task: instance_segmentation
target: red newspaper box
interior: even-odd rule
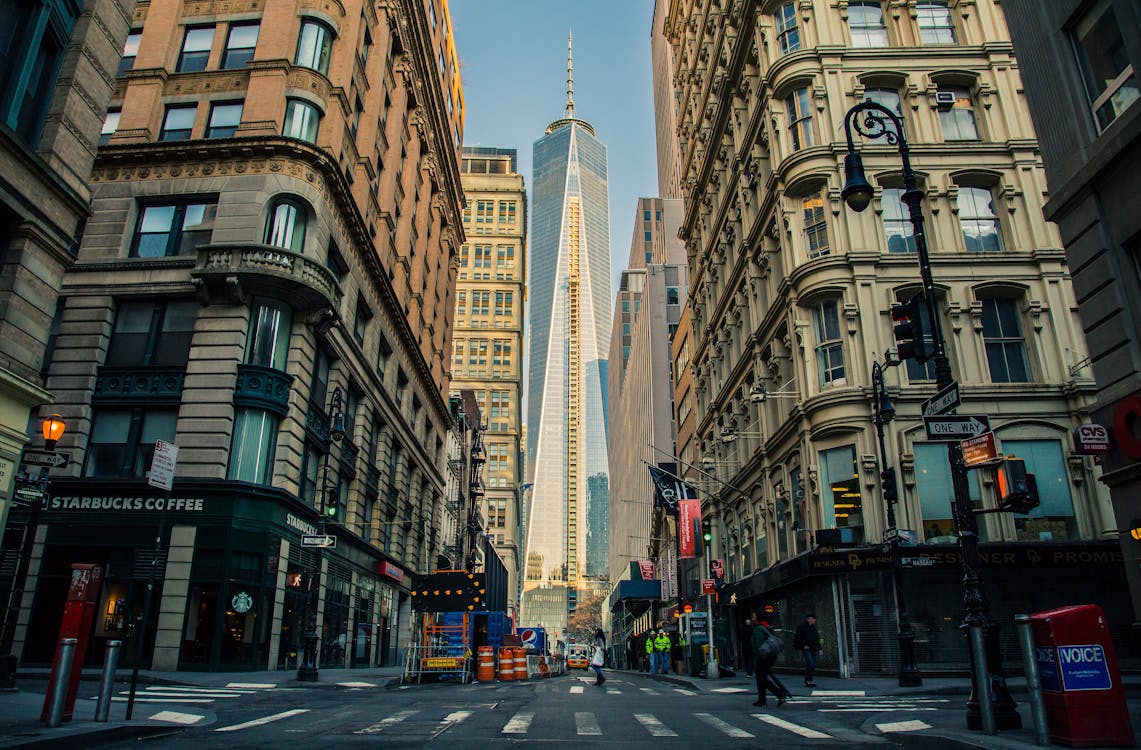
[[[99,565],[75,563],[71,565],[72,573],[67,599],[56,644],[56,652],[53,659],[51,673],[40,719],[47,722],[50,712],[50,704],[55,682],[58,678],[59,654],[59,642],[64,638],[77,638],[62,719],[67,722],[72,719],[87,647],[90,639],[96,606],[99,600],[103,569]]]
[[[1116,655],[1102,609],[1096,605],[1077,605],[1031,614],[1031,625],[1051,742],[1072,747],[1132,747],[1135,743]]]

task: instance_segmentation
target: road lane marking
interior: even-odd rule
[[[509,734],[527,734],[530,724],[534,716],[534,712],[521,712],[515,714],[507,723],[502,730],[502,733]]]
[[[417,709],[408,709],[397,713],[361,730],[357,730],[355,734],[372,734],[378,732],[391,725],[396,724],[413,715],[420,711]]]
[[[746,688],[736,687],[725,687],[721,688],[716,688],[711,690],[710,692],[721,693],[740,693],[751,692],[751,690]]]
[[[259,683],[237,682],[230,682],[224,687],[229,688],[234,688],[271,689],[277,686],[275,683]]]
[[[923,711],[927,712],[940,710],[935,708],[900,708],[894,707],[880,706],[878,707],[850,708],[818,709],[819,713],[870,713],[874,712],[879,713],[896,710],[907,711]]]
[[[203,716],[172,711],[161,711],[149,717],[152,720],[162,721],[187,725],[196,723],[204,718]]]
[[[446,716],[441,723],[458,723],[463,721],[473,713],[472,711],[460,710],[462,711],[456,711]]]
[[[866,697],[866,691],[862,690],[813,690],[810,694],[814,697]]]
[[[195,704],[210,703],[214,702],[215,698],[176,698],[154,697],[136,697],[135,702],[138,703],[191,703]],[[129,697],[114,696],[111,700],[114,702],[129,702]]]
[[[224,732],[237,731],[262,725],[308,712],[310,709],[292,709],[286,711],[237,724],[215,729],[214,732]]]
[[[651,735],[657,737],[678,736],[677,733],[662,724],[657,718],[650,714],[634,714],[635,718],[649,731]]]
[[[617,695],[622,694],[620,690],[616,688],[609,688],[605,691],[611,695]]]
[[[641,687],[640,690],[650,695],[659,695],[659,692],[651,688]]]
[[[253,694],[257,691],[246,689],[219,688],[202,686],[176,686],[161,685],[157,686],[148,686],[144,689],[149,692],[173,692],[221,694],[232,695],[240,695]]]
[[[882,723],[874,725],[882,732],[904,732],[919,731],[930,728],[932,726],[920,720],[909,720],[907,721]]]
[[[570,689],[570,693],[575,694],[579,694],[584,691],[584,687],[580,685],[576,686],[572,686]]]
[[[831,735],[770,715],[764,714],[753,714],[754,717],[761,721],[809,739],[832,739]]]
[[[576,712],[575,717],[577,734],[581,736],[600,736],[602,733],[601,729],[594,714],[590,712]]]
[[[732,737],[747,738],[752,738],[754,735],[744,730],[734,726],[722,720],[707,713],[695,713],[694,716],[707,724]]]

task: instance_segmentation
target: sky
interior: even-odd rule
[[[573,31],[574,55],[574,101],[576,117],[589,122],[608,151],[612,286],[615,291],[628,259],[637,198],[657,195],[650,45],[653,0],[449,0],[449,7],[458,54],[466,109],[464,146],[515,148],[530,202],[532,147],[551,122],[564,117],[566,98],[567,35]]]

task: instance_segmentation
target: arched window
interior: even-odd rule
[[[774,14],[774,21],[781,54],[787,54],[799,50],[801,46],[800,33],[797,24],[795,2],[786,2],[779,7]]]
[[[305,205],[296,198],[276,198],[271,205],[267,219],[265,237],[265,243],[294,251],[299,253],[303,251],[307,221],[307,211]]]
[[[283,132],[284,137],[296,138],[312,144],[316,141],[321,114],[319,109],[315,105],[300,99],[291,98],[287,99]]]
[[[332,30],[325,24],[316,20],[307,18],[302,20],[294,64],[312,69],[324,74],[328,72],[329,61],[333,36]]]

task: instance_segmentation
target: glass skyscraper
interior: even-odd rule
[[[608,539],[598,519],[608,517],[609,497],[607,442],[607,361],[611,323],[611,298],[607,166],[607,151],[590,124],[574,116],[573,73],[568,41],[568,85],[565,117],[550,124],[533,149],[528,400],[528,473],[533,484],[527,532],[522,611],[523,624],[544,626],[564,637],[568,614],[575,609],[579,596],[598,587],[595,582],[607,577]]]

